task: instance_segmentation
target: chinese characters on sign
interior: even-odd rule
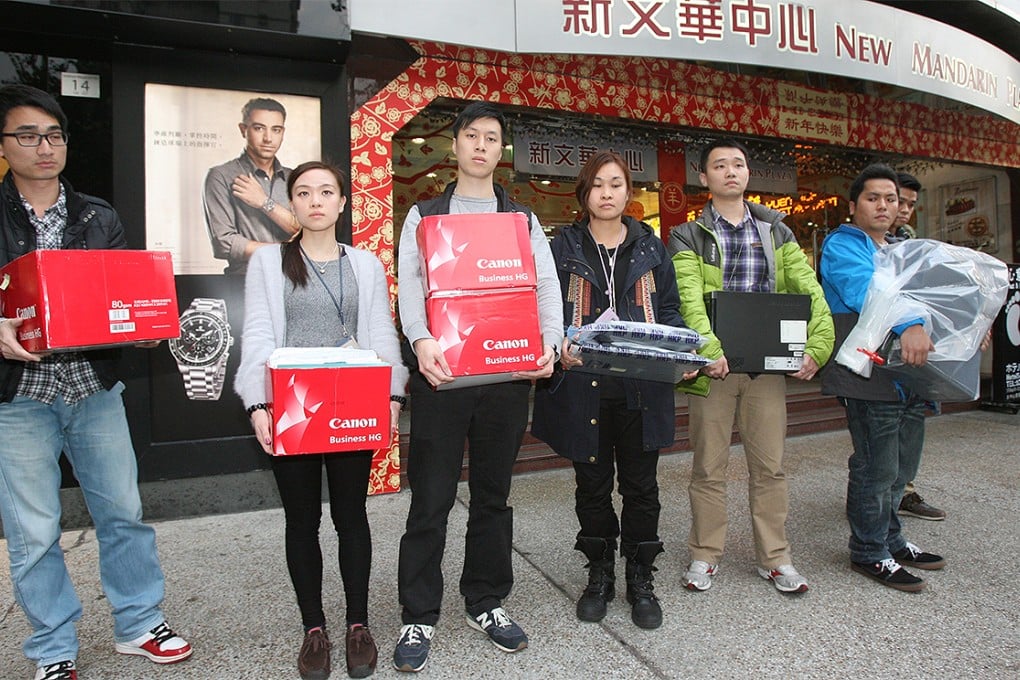
[[[519,172],[547,176],[576,178],[580,170],[592,155],[603,149],[613,150],[620,154],[626,162],[634,180],[638,182],[658,181],[658,169],[656,147],[650,143],[646,145],[612,142],[600,145],[558,133],[555,137],[545,134],[518,132],[514,137],[514,169]]]
[[[564,20],[562,32],[566,34],[611,37],[616,26],[621,37],[649,36],[659,39],[693,40],[698,43],[724,40],[728,34],[738,36],[750,46],[769,40],[780,50],[813,54],[818,54],[817,31],[814,8],[791,2],[764,2],[760,0],[733,0],[724,4],[722,0],[561,0]]]
[[[152,130],[151,144],[155,146],[171,147],[214,148],[219,147],[221,142],[219,133],[213,132],[183,132],[179,130],[161,130]]]

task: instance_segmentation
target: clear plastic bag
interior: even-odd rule
[[[974,361],[980,344],[1005,301],[1008,284],[1008,270],[1005,264],[990,255],[928,239],[911,239],[885,247],[874,253],[875,272],[868,289],[859,320],[836,355],[836,362],[865,377],[869,377],[876,357],[925,398],[936,400],[962,400],[963,392],[975,392],[979,362]],[[928,356],[929,367],[916,368],[904,365],[890,336],[893,327],[920,319],[936,347]]]

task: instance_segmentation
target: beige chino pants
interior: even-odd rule
[[[785,528],[788,511],[788,486],[782,466],[787,421],[786,406],[786,378],[782,375],[761,374],[753,380],[747,374],[730,374],[724,380],[712,382],[708,397],[691,396],[689,400],[690,430],[694,453],[689,493],[692,515],[689,548],[691,559],[717,564],[723,554],[727,528],[727,471],[734,417],[744,445],[749,476],[748,495],[758,565],[768,569],[792,563]]]

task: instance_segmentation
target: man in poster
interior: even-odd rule
[[[223,273],[244,275],[249,258],[258,246],[286,241],[297,229],[286,193],[286,182],[290,169],[282,166],[276,156],[284,139],[286,110],[277,100],[269,98],[253,98],[244,105],[239,129],[246,142],[245,148],[239,157],[210,169],[205,180],[204,203],[206,221],[215,258],[229,262]]]

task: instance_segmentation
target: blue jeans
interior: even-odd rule
[[[102,586],[113,611],[115,640],[121,643],[135,638],[164,621],[159,606],[164,596],[164,581],[157,554],[153,529],[141,522],[142,510],[137,484],[137,466],[122,401],[123,384],[118,383],[112,390],[99,392],[71,406],[59,398],[52,405],[19,396],[0,407],[0,512],[8,545],[14,596],[34,630],[24,644],[24,655],[42,665],[77,657],[78,645],[75,624],[83,612],[67,571],[59,541],[61,508],[59,494],[61,476],[58,460],[63,450],[73,466],[96,529]]]
[[[847,515],[851,530],[849,545],[852,562],[873,563],[889,558],[906,545],[897,511],[906,483],[914,479],[920,462],[924,439],[925,403],[914,396],[906,402],[886,402],[843,398],[854,451],[848,462],[849,476],[847,495]]]

